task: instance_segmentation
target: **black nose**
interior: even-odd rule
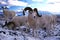
[[[34,17],[35,19],[35,16]]]

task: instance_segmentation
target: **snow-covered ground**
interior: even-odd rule
[[[40,37],[34,37],[30,34],[32,33],[26,33],[18,30],[14,31],[13,30],[9,30],[6,28],[2,28],[2,26],[0,26],[0,40],[60,40],[60,24],[56,24],[58,25],[55,25],[54,30],[51,30],[50,35],[52,36],[47,36],[47,33],[42,29],[37,30],[38,33],[36,34]],[[1,24],[0,25],[3,23],[4,25],[3,21],[0,21]],[[24,25],[23,27],[25,27]]]

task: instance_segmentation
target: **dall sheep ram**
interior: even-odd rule
[[[34,31],[36,27],[36,25],[35,27],[36,22],[33,15],[33,11],[32,8],[28,7],[26,7],[25,9],[24,7],[23,14],[24,15],[26,14],[24,13],[28,10],[29,13],[28,16],[16,16],[12,18],[14,19],[10,19],[12,20],[4,26],[8,25],[6,26],[10,29],[14,29],[13,30],[17,28],[15,27],[18,27],[22,25],[27,25],[29,27],[27,28],[32,28],[33,30],[33,37],[34,35]]]
[[[38,12],[37,8],[34,8],[34,11],[35,17],[37,20],[36,19],[37,29],[40,28],[45,28],[48,33],[50,33],[48,32],[52,29],[53,31],[53,28],[56,23],[56,17],[58,16],[54,15],[39,15]],[[52,27],[52,25],[53,25],[53,26]]]
[[[9,22],[4,26],[6,26],[10,29],[11,29],[15,30],[17,26],[18,27],[19,27],[23,25],[27,26],[27,22],[28,18],[29,17],[25,16],[24,11],[26,10],[23,10],[23,16],[15,16],[9,21],[11,22]]]
[[[23,10],[25,11],[29,10],[28,13],[29,11],[28,18],[28,22],[27,20],[28,26],[28,28],[31,29],[32,27],[33,31],[32,35],[35,37],[36,37],[35,32],[35,30],[37,26],[36,25],[36,21],[35,17],[33,13],[33,9],[31,7],[27,7]],[[22,13],[25,14],[25,12]]]
[[[4,16],[6,21],[6,22],[11,20],[16,14],[16,12],[15,11],[11,11],[6,8],[8,7],[2,7]]]
[[[56,16],[54,15],[39,15],[38,12],[37,8],[34,8],[34,10],[30,7],[26,7],[25,9],[24,7],[23,14],[24,15],[26,14],[24,13],[28,10],[29,13],[28,16],[14,16],[11,20],[7,25],[8,27],[12,29],[16,29],[16,27],[18,27],[22,25],[23,25],[27,26],[28,24],[28,28],[32,28],[33,30],[33,36],[36,36],[34,34],[36,29],[41,28],[46,28],[46,30],[48,33],[49,35],[49,31],[53,28],[56,23]],[[53,26],[52,27],[52,25],[53,25]]]

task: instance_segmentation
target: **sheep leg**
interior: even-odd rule
[[[48,29],[46,31],[48,35],[49,36],[50,36],[51,26],[51,24],[47,24],[49,25],[45,28]]]
[[[33,28],[32,36],[34,37],[34,30]]]

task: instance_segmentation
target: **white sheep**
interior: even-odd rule
[[[11,21],[6,24],[9,28],[9,29],[13,29],[11,28],[16,29],[16,27],[21,27],[19,26],[25,25],[26,27],[28,18],[29,17],[25,16],[24,11],[26,10],[23,10],[23,16],[15,16],[10,20]]]
[[[36,20],[37,28],[36,26],[37,30],[39,28],[46,28],[47,32],[49,33],[50,30],[53,29],[53,28],[56,23],[56,17],[58,16],[54,15],[39,15],[38,12],[37,8],[34,8],[34,11],[35,19],[38,19]],[[52,27],[52,25],[53,25],[53,26]]]
[[[31,29],[32,27],[33,31],[33,34],[31,34],[35,37],[36,37],[35,34],[35,30],[37,26],[36,25],[36,19],[34,18],[33,9],[31,7],[27,7],[23,10],[25,11],[29,10],[28,19],[27,24],[28,22],[28,28]],[[23,14],[25,14],[24,12]]]
[[[10,21],[16,14],[16,12],[14,11],[8,10],[7,7],[2,7],[4,15],[6,21]]]
[[[28,9],[29,13],[28,16],[15,16],[15,17],[13,17],[13,19],[10,21],[10,23],[8,23],[8,26],[11,27],[11,30],[13,28],[15,29],[17,27],[21,26],[21,25],[27,25],[28,26],[28,28],[32,28],[33,29],[33,36],[34,36],[34,31],[36,27],[35,24],[36,24],[36,22],[33,15],[33,11],[32,8],[29,7],[24,8],[24,10],[23,10],[23,15],[25,15],[25,11],[27,11]],[[12,23],[13,22],[13,23]],[[10,24],[11,23],[11,24]],[[12,25],[13,24],[13,25]],[[14,25],[15,25],[15,26]],[[28,30],[27,31],[28,31]]]

